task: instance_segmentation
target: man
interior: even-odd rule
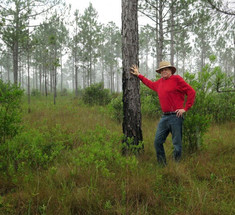
[[[136,65],[131,66],[131,73],[136,76],[148,87],[153,90],[157,93],[159,98],[160,104],[163,114],[158,125],[154,142],[157,158],[158,164],[166,165],[166,159],[165,152],[163,144],[167,137],[170,132],[172,133],[172,140],[174,148],[173,156],[175,161],[179,161],[181,157],[182,149],[182,132],[183,118],[183,114],[191,108],[194,102],[195,98],[195,91],[190,85],[185,82],[183,78],[178,75],[174,75],[176,68],[166,61],[162,61],[159,65],[159,68],[155,71],[161,74],[161,78],[154,82],[141,75]],[[185,96],[187,96],[187,100],[185,104]]]

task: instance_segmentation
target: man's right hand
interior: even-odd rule
[[[130,72],[134,75],[138,77],[140,75],[139,70],[137,65],[132,65],[131,69],[130,67]]]

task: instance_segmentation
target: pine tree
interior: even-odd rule
[[[138,53],[139,49],[138,32],[138,19],[137,12],[138,0],[122,0],[122,52],[123,62],[122,60],[123,68],[123,110],[124,116],[123,123],[124,143],[126,144],[123,149],[123,153],[126,154],[131,145],[139,145],[142,140],[143,140],[141,126],[141,114],[139,89],[140,87],[139,79],[130,74],[130,67],[134,64],[138,65]]]

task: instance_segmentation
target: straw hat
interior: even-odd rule
[[[159,73],[160,73],[160,70],[164,68],[170,68],[172,70],[172,74],[174,74],[176,72],[176,68],[170,64],[171,63],[167,61],[163,61],[159,63],[159,68],[155,71]]]

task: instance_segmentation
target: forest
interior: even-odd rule
[[[25,214],[51,214],[76,215],[96,214],[181,215],[223,215],[235,214],[234,195],[235,171],[235,42],[235,1],[229,0],[119,0],[122,6],[121,27],[112,21],[105,23],[99,22],[99,13],[91,2],[83,12],[77,3],[77,9],[64,0],[0,0],[0,200],[0,215]],[[153,143],[157,125],[162,115],[162,110],[156,93],[148,88],[129,72],[133,64],[138,64],[140,73],[154,82],[162,77],[156,71],[160,62],[165,59],[177,68],[176,74],[182,77],[196,92],[196,99],[191,109],[184,114],[183,135],[183,151],[182,160],[178,163],[172,159],[173,148],[171,134],[166,140],[165,147],[168,164],[164,167],[157,165],[156,155]]]

